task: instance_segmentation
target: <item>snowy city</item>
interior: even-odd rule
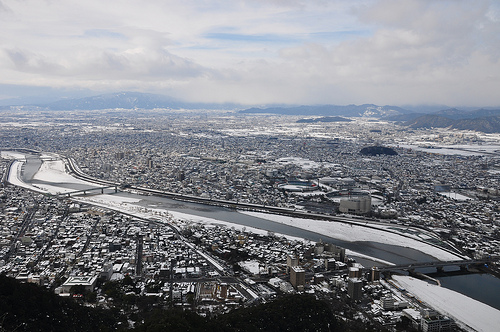
[[[225,313],[239,307],[268,302],[285,294],[314,294],[318,299],[340,299],[350,305],[349,319],[384,328],[402,326],[429,331],[436,327],[469,331],[492,331],[500,322],[500,307],[494,299],[482,298],[480,286],[464,294],[460,288],[446,288],[448,281],[468,276],[499,290],[497,257],[500,253],[498,194],[499,170],[497,136],[458,131],[442,134],[428,130],[404,132],[394,124],[373,119],[356,118],[350,123],[298,124],[295,116],[245,116],[223,112],[175,114],[174,121],[163,120],[159,113],[139,118],[114,110],[114,117],[85,113],[85,124],[64,117],[64,113],[40,114],[21,127],[14,121],[2,122],[3,161],[1,273],[21,281],[39,284],[64,297],[83,297],[79,300],[94,306],[111,307],[123,302],[136,307],[140,297],[153,298],[155,302],[184,307],[203,316]],[[392,147],[399,155],[359,156],[359,149],[374,143]],[[110,285],[123,285],[121,297],[109,291]],[[122,124],[109,123],[119,116]],[[248,128],[246,135],[240,135],[242,126]],[[418,267],[423,262],[437,267]],[[200,115],[207,121],[195,122]]]

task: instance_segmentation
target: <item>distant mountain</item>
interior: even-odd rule
[[[49,99],[54,100],[54,95],[59,92],[48,89],[46,98],[42,98],[38,95],[32,98],[28,98],[3,100],[0,104],[0,110],[30,109],[53,110],[81,110],[124,109],[214,109],[228,110],[242,109],[242,105],[231,103],[222,104],[214,103],[196,103],[188,102],[164,95],[135,92],[123,92],[104,94],[95,96],[63,99],[49,103]],[[325,120],[316,120],[321,122],[326,121],[339,121],[339,119],[334,120],[334,117],[367,117],[380,118],[391,121],[401,121],[405,122],[415,120],[424,115],[429,108],[421,107],[412,107],[413,112],[401,107],[388,105],[380,106],[372,104],[354,105],[317,105],[289,106],[276,104],[271,107],[263,108],[250,108],[239,111],[240,113],[253,114],[274,114],[293,115],[316,116],[325,117]],[[473,119],[483,117],[500,116],[500,109],[482,109],[472,110],[444,109],[432,114],[454,120]],[[89,91],[65,92],[65,96],[88,95]],[[22,103],[33,100],[32,104]]]
[[[482,117],[495,116],[500,116],[500,109],[480,109],[469,111],[465,111],[454,108],[450,108],[452,109],[447,109],[438,111],[433,114],[446,117],[452,119],[456,120],[463,119],[473,119]]]
[[[433,114],[426,114],[409,121],[403,124],[412,128],[441,128],[448,127],[452,126],[455,122],[455,120],[445,117]]]
[[[450,108],[449,106],[440,104],[422,104],[418,105],[401,105],[401,107],[410,111],[414,113],[418,113],[427,114]]]
[[[240,108],[241,110],[242,105],[229,103],[224,104],[210,103],[192,103],[183,101],[178,99],[163,95],[135,92],[119,92],[81,98],[59,100],[54,102],[46,103],[41,103],[26,105],[15,104],[0,106],[0,109],[9,110],[21,108],[26,109],[35,109],[63,111],[68,110],[91,110],[114,109],[153,109],[157,108],[164,109],[232,109]]]
[[[471,118],[454,119],[434,114],[427,114],[419,117],[413,120],[406,122],[405,125],[414,128],[445,128],[477,131],[487,133],[496,133],[500,132],[500,116],[486,116]],[[455,117],[459,114],[453,111],[446,113],[444,113]],[[484,113],[481,111],[474,114],[489,114],[489,111]]]
[[[180,102],[170,97],[161,95],[133,92],[121,92],[76,99],[62,100],[44,105],[39,106],[45,106],[52,110],[84,110],[107,109],[113,109],[117,108],[130,109],[139,108],[143,109],[164,108],[176,108],[180,106]]]
[[[405,114],[410,112],[402,108],[395,106],[379,106],[371,104],[365,104],[361,105],[349,105],[345,106],[331,105],[303,106],[293,107],[286,107],[256,108],[252,108],[240,111],[240,113],[264,113],[290,115],[306,115],[329,116],[369,117],[384,117],[392,115]]]
[[[432,114],[445,117],[452,119],[456,119],[464,117],[467,112],[454,108],[448,108],[450,109],[445,109],[437,111],[433,113]]]
[[[334,117],[326,117],[316,118],[302,119],[295,121],[298,123],[308,123],[327,122],[352,122],[352,120],[345,118],[336,116]]]
[[[411,121],[419,117],[426,115],[425,113],[409,113],[407,114],[403,114],[393,115],[386,117],[382,118],[385,120],[390,121],[395,121],[406,122]]]
[[[467,130],[471,130],[478,131],[486,133],[500,133],[500,116],[487,116],[473,119],[464,119],[459,121],[452,125],[452,128],[456,129]]]
[[[153,109],[157,108],[174,109],[212,109],[216,108],[225,109],[234,109],[242,105],[230,104],[189,103],[168,96],[155,94],[135,92],[120,92],[83,98],[63,100],[39,106],[47,108],[51,110],[88,110],[111,109],[121,108],[126,109]]]

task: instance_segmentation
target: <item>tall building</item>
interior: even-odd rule
[[[349,277],[352,278],[361,278],[362,274],[362,270],[360,268],[356,267],[349,267]]]
[[[373,268],[372,266],[371,275],[371,282],[380,280],[380,271],[375,265]]]
[[[295,255],[287,255],[287,273],[290,272],[291,267],[298,266],[299,264],[299,260],[297,256]]]
[[[357,278],[349,278],[348,281],[348,294],[352,301],[356,301],[361,299],[362,297],[362,288],[363,284],[361,280]]]
[[[299,290],[303,290],[303,289],[305,285],[305,271],[302,267],[296,266],[292,266],[290,272],[290,282],[295,289]]]

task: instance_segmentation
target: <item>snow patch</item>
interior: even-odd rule
[[[407,247],[415,249],[435,257],[436,259],[445,261],[450,260],[456,260],[461,258],[446,251],[411,238],[405,237],[385,231],[346,223],[308,219],[296,218],[285,216],[246,211],[239,211],[242,213],[303,229],[337,239],[350,242],[363,241],[379,242],[403,247]]]
[[[453,318],[460,325],[471,328],[477,331],[497,331],[500,324],[500,311],[490,306],[459,293],[421,280],[406,276],[395,276],[392,278],[401,286],[431,307],[435,308],[440,313]]]

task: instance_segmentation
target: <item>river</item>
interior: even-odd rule
[[[403,264],[417,262],[435,261],[436,259],[431,256],[414,249],[375,242],[350,242],[328,237],[317,233],[241,213],[236,210],[226,208],[195,203],[178,201],[163,197],[142,195],[126,192],[113,194],[127,199],[140,200],[137,204],[146,207],[154,207],[179,212],[196,216],[205,217],[269,231],[276,233],[302,238],[313,241],[322,241],[332,243],[361,254],[397,264]],[[500,310],[500,279],[487,274],[471,274],[462,276],[438,277],[442,282],[442,286],[459,292],[489,305]],[[27,183],[58,185],[62,188],[78,190],[91,188],[92,185],[86,186],[79,184],[64,183],[56,184],[33,179],[41,164],[39,157],[31,156],[24,168],[23,180]],[[355,259],[366,267],[381,264],[375,261],[359,257]],[[428,270],[423,272],[434,272]]]

